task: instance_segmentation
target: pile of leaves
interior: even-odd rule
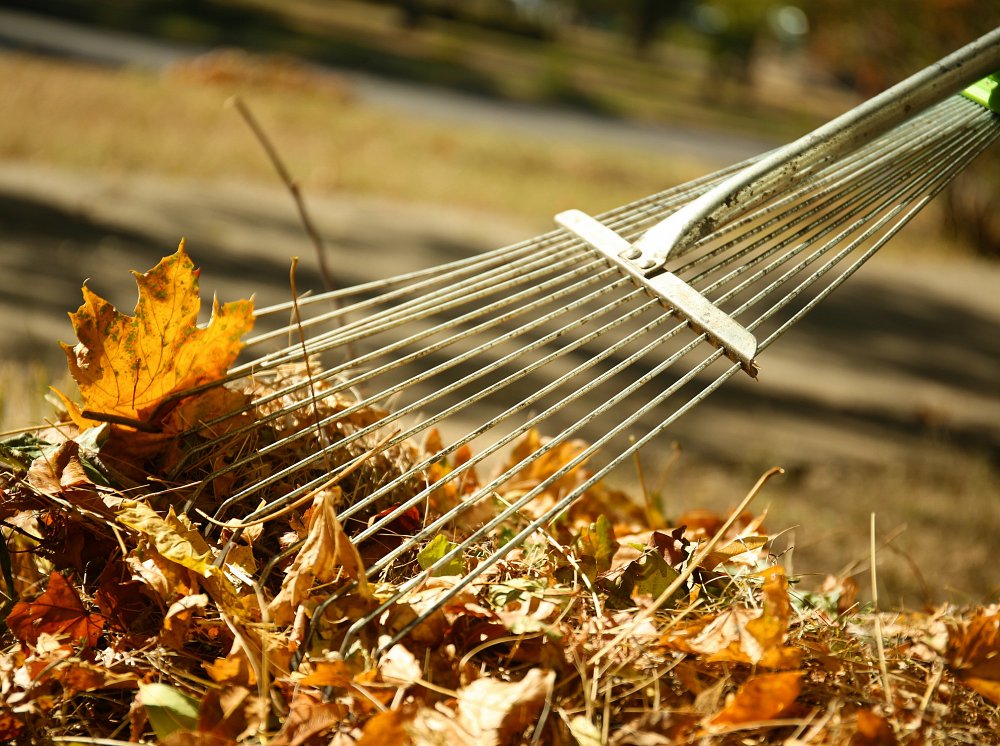
[[[347,630],[396,594],[398,586],[436,564],[493,506],[478,506],[469,522],[413,547],[374,582],[364,570],[478,485],[475,474],[432,495],[424,513],[409,511],[361,543],[349,540],[366,522],[341,526],[337,512],[441,449],[438,435],[386,449],[361,438],[351,456],[377,452],[348,478],[322,484],[294,503],[257,521],[207,520],[245,487],[265,479],[283,491],[282,468],[301,459],[309,439],[283,445],[289,434],[315,428],[331,412],[350,412],[320,434],[332,443],[386,416],[316,382],[304,393],[280,393],[309,377],[308,366],[286,366],[265,380],[239,380],[219,387],[254,319],[250,300],[214,306],[211,323],[198,328],[198,275],[182,248],[143,276],[135,316],[121,314],[85,287],[83,305],[72,317],[80,342],[66,351],[83,406],[62,395],[64,421],[0,443],[4,637],[0,654],[0,740],[18,743],[319,744],[580,744],[754,743],[887,745],[946,741],[989,744],[1000,730],[1000,606],[880,615],[860,604],[852,579],[828,577],[817,589],[803,590],[772,554],[762,517],[738,510],[726,518],[698,510],[665,517],[598,483],[562,516],[455,593],[462,576],[559,497],[588,478],[581,466],[554,483],[521,515],[458,560],[439,568],[354,635]],[[581,444],[567,442],[502,486],[496,504],[508,504],[555,473],[577,454]],[[372,511],[380,515],[472,456],[466,448],[434,462],[418,485],[403,483]],[[539,446],[542,436],[531,430],[511,449],[505,469]],[[239,453],[262,452],[253,469],[224,470]],[[297,395],[316,402],[284,417]],[[330,471],[318,460],[302,482]]]

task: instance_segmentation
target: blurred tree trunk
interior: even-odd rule
[[[687,0],[631,0],[627,5],[629,17],[628,24],[630,28],[633,46],[637,55],[641,57],[646,56],[666,21],[681,15],[688,4]]]
[[[425,17],[424,10],[422,6],[421,0],[397,0],[397,4],[400,9],[400,25],[406,28],[415,28],[422,25]]]

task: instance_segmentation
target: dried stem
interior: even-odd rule
[[[304,228],[314,248],[318,262],[322,281],[326,291],[331,292],[341,288],[333,276],[328,264],[324,243],[309,214],[298,182],[293,178],[285,165],[272,141],[263,129],[243,99],[238,96],[234,96],[227,102],[234,107],[254,134],[294,201]],[[355,357],[351,343],[347,342],[344,346],[349,360]],[[339,299],[334,299],[333,303],[338,310],[343,307]],[[342,327],[347,319],[340,317],[337,321]]]

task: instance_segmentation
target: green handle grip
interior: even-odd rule
[[[989,109],[994,112],[1000,113],[1000,70],[974,83],[962,91],[962,95]]]

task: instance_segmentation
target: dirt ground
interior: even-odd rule
[[[992,555],[1000,513],[1000,334],[1000,266],[952,256],[911,260],[891,253],[878,257],[761,357],[760,382],[738,377],[673,427],[669,438],[682,446],[683,454],[663,490],[674,511],[703,505],[720,510],[737,502],[766,467],[784,465],[788,474],[766,491],[757,507],[771,506],[770,529],[786,528],[795,571],[806,573],[866,569],[869,513],[877,512],[879,541],[893,540],[879,555],[881,598],[923,601],[982,599],[1000,590],[1000,569]],[[259,305],[288,300],[287,278],[290,256],[301,256],[300,289],[321,287],[314,257],[287,192],[232,183],[167,182],[157,178],[85,176],[24,164],[0,163],[0,358],[19,366],[37,362],[42,378],[58,376],[66,363],[55,341],[72,339],[65,313],[77,307],[82,280],[125,310],[134,306],[134,287],[126,271],[149,269],[185,236],[189,251],[202,270],[202,292],[228,301],[254,292]],[[493,216],[350,197],[308,197],[329,248],[338,282],[345,285],[429,266],[531,236],[549,227],[542,215],[537,224],[516,225]],[[3,396],[6,426],[26,424],[39,414],[14,391]],[[670,441],[644,454],[648,480],[655,483]]]

